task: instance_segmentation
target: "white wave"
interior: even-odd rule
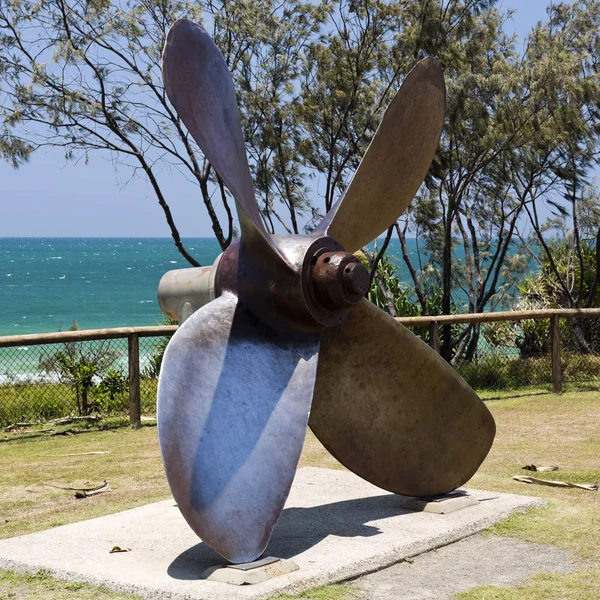
[[[60,383],[60,376],[56,373],[51,373],[43,372],[41,373],[20,373],[0,374],[0,385],[11,384],[27,384],[50,383]]]
[[[178,262],[174,260],[171,261],[168,261],[172,264],[176,264]]]

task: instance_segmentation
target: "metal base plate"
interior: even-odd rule
[[[201,579],[237,585],[250,585],[260,583],[281,575],[293,572],[299,569],[298,565],[292,561],[280,559],[275,557],[265,557],[265,558],[247,563],[232,565],[223,565],[211,567],[202,573]]]
[[[239,570],[246,571],[274,563],[282,559],[270,556],[261,559],[246,563],[226,565],[228,569],[229,568],[237,569]]]
[[[448,514],[464,508],[478,504],[479,500],[474,496],[468,493],[464,490],[459,489],[444,495],[427,497],[401,497],[401,506],[407,510],[427,512],[438,514]]]

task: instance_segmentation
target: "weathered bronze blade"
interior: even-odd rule
[[[332,208],[319,225],[316,232],[326,233],[342,244],[346,251],[354,252],[375,238],[397,220],[416,194],[427,173],[437,148],[443,125],[445,109],[445,87],[442,67],[435,59],[427,58],[418,63],[406,77],[401,87],[388,107],[375,135],[360,164],[342,200]]]
[[[208,33],[201,26],[186,19],[180,19],[173,24],[168,33],[163,53],[163,76],[168,97],[185,125],[202,150],[204,154],[235,198],[242,233],[259,237],[279,255],[266,231],[257,206],[247,160],[234,87],[226,61]]]
[[[421,340],[388,315],[363,299],[342,325],[322,330],[317,377],[309,424],[320,441],[340,462],[363,478],[380,487],[399,494],[425,496],[445,493],[462,485],[474,474],[487,455],[495,434],[495,425],[492,415],[477,395],[451,367]]]
[[[288,495],[304,440],[316,374],[318,337],[287,338],[260,323],[232,293],[226,293],[197,311],[175,333],[165,352],[159,380],[157,417],[160,447],[167,476],[173,495],[185,519],[202,540],[228,560],[237,563],[255,560],[264,551]]]

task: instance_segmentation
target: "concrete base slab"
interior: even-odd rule
[[[252,585],[264,582],[272,578],[290,573],[299,569],[298,565],[290,560],[286,560],[269,557],[269,558],[242,565],[227,565],[211,567],[201,574],[201,579],[203,579],[236,585]]]
[[[146,598],[233,600],[262,598],[340,581],[378,570],[432,549],[441,547],[482,530],[513,513],[541,504],[538,499],[531,497],[469,490],[479,501],[476,505],[448,514],[435,514],[403,508],[403,498],[383,491],[347,471],[312,468],[298,469],[287,503],[267,549],[267,555],[293,560],[300,569],[255,585],[234,587],[215,581],[200,579],[208,568],[222,565],[222,558],[200,541],[187,525],[172,499],[123,512],[27,535],[0,541],[0,567],[31,571],[46,569],[58,577],[104,585],[116,590],[139,594]],[[130,552],[109,554],[115,545],[130,548]]]
[[[479,501],[474,495],[470,494],[464,490],[460,489],[446,495],[428,498],[408,497],[402,497],[401,504],[404,508],[414,511],[422,511],[437,514],[448,514],[477,504]]]

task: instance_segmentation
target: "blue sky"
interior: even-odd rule
[[[35,153],[28,164],[17,170],[0,161],[0,237],[166,237],[170,235],[164,216],[149,185],[140,177],[124,185],[130,174],[129,170],[116,170],[110,159],[98,153],[90,153],[89,164],[66,162],[60,149]],[[167,196],[182,237],[212,237],[212,230],[202,202],[193,189],[178,177],[173,177],[167,188]],[[545,8],[554,2],[548,0],[503,0],[501,7],[518,9],[508,30],[523,35],[545,16]]]

